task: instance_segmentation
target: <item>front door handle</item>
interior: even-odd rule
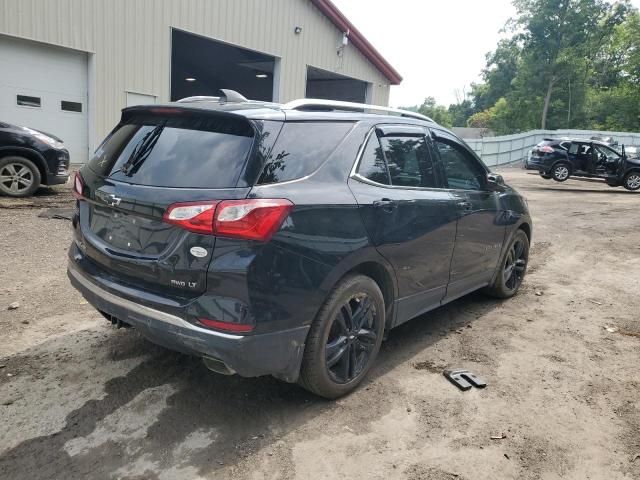
[[[472,203],[468,201],[464,200],[466,201],[461,201],[457,203],[458,207],[466,211],[468,211],[472,210]]]
[[[397,206],[396,202],[392,200],[387,198],[383,198],[383,199],[378,201],[374,201],[373,204],[374,208],[379,208],[388,213],[392,212]]]

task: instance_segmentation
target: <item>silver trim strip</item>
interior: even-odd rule
[[[89,291],[106,301],[161,322],[205,334],[232,340],[236,340],[244,338],[245,336],[228,334],[205,329],[192,324],[179,317],[142,305],[120,297],[106,291],[88,279],[72,265],[68,265],[68,270],[71,275]]]

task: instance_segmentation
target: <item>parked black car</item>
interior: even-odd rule
[[[169,348],[203,357],[206,365],[214,371],[250,377],[269,374],[299,384],[321,396],[335,398],[352,390],[365,376],[377,354],[386,331],[410,319],[480,288],[501,299],[515,295],[526,272],[532,225],[525,199],[489,170],[460,139],[422,115],[388,109],[380,114],[364,113],[372,106],[307,100],[282,105],[213,99],[125,109],[118,125],[73,180],[78,199],[68,271],[71,282],[105,317],[115,323],[132,325],[152,341]]]
[[[559,182],[565,181],[572,176],[594,178],[601,178],[610,186],[615,187],[622,186],[628,190],[640,190],[640,159],[631,157],[625,154],[623,145],[622,152],[616,150],[604,143],[590,140],[563,140],[546,139],[537,145],[528,161],[529,165],[537,167],[541,176],[546,179],[553,179]]]
[[[24,197],[33,194],[41,184],[52,185],[65,183],[69,177],[69,153],[61,140],[53,135],[25,127],[12,125],[4,122],[0,122],[0,193],[6,195],[14,197]]]

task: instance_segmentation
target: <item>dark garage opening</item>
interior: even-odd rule
[[[275,58],[264,54],[173,29],[172,34],[171,81],[171,100],[175,101],[185,97],[201,95],[208,96],[218,96],[221,88],[236,90],[247,98],[255,100],[272,101],[273,93]]]
[[[362,103],[366,103],[367,99],[367,82],[340,75],[313,67],[308,66],[307,71],[306,97],[311,98],[346,101]]]

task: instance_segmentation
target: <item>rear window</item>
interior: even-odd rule
[[[349,122],[290,122],[285,123],[267,162],[258,180],[258,184],[265,184],[282,182],[297,179],[313,173],[329,156],[337,147],[352,127],[353,123]]]
[[[102,143],[89,163],[89,167],[97,173],[116,180],[139,185],[187,188],[227,188],[236,186],[253,144],[254,132],[247,120],[227,117],[197,116],[170,116],[140,115],[132,118],[120,126]]]

